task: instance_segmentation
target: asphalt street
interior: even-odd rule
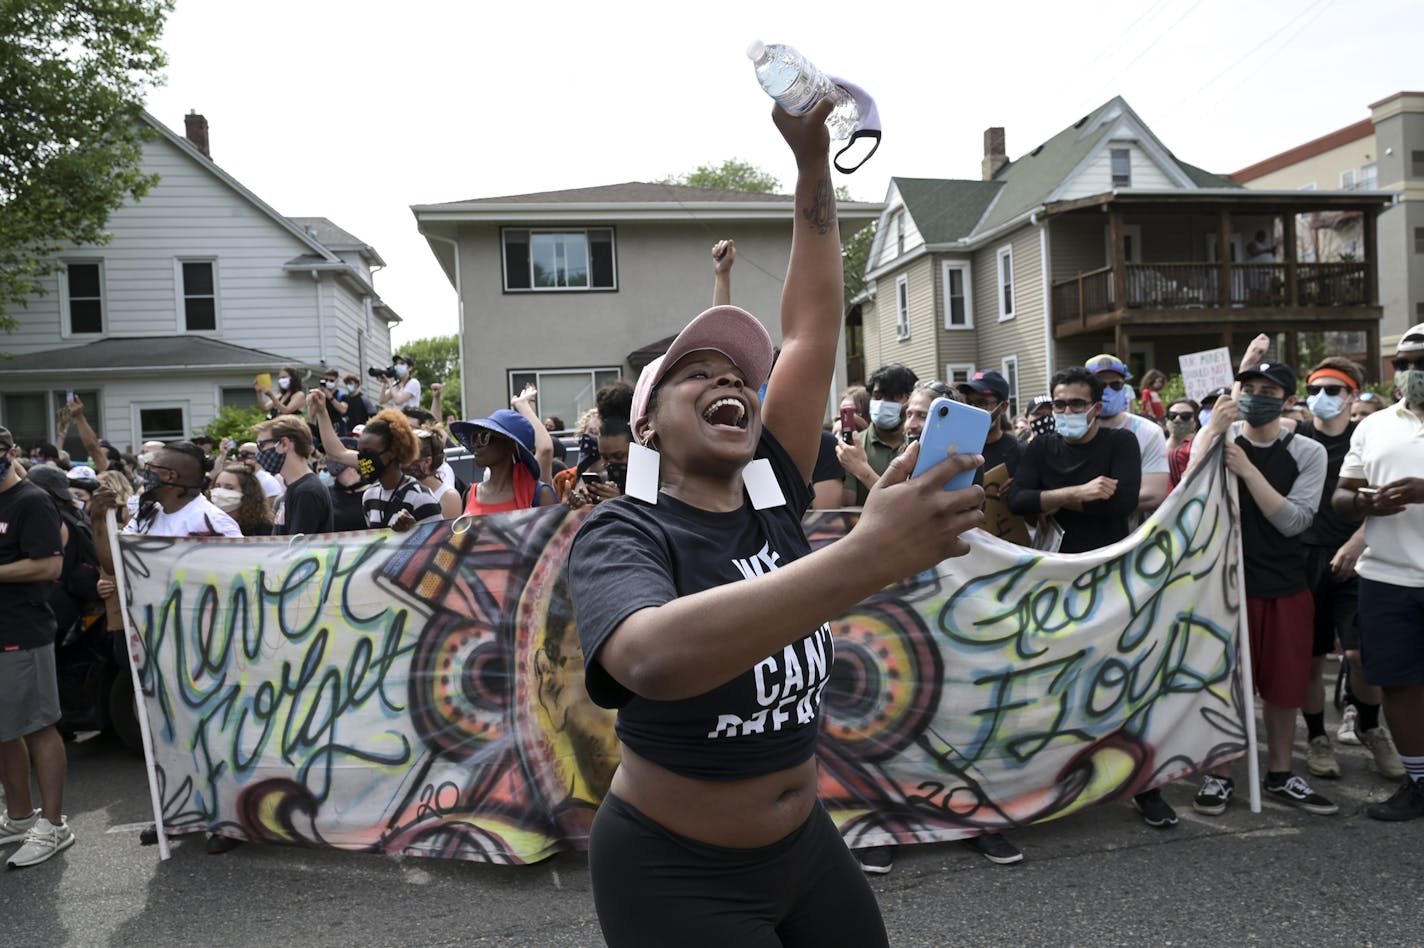
[[[1010,835],[1027,853],[1019,866],[996,867],[958,843],[900,848],[893,873],[872,879],[894,946],[1061,945],[1424,945],[1424,824],[1383,824],[1364,817],[1364,804],[1389,796],[1394,785],[1376,774],[1363,747],[1341,747],[1343,779],[1317,782],[1317,788],[1341,805],[1341,814],[1326,818],[1264,802],[1262,814],[1251,814],[1243,798],[1217,818],[1198,816],[1189,807],[1195,784],[1179,783],[1163,789],[1182,821],[1171,830],[1148,829],[1128,805],[1113,804]],[[70,744],[71,775],[66,809],[79,842],[67,852],[40,866],[0,873],[5,918],[0,943],[7,946],[96,945],[367,945],[600,946],[584,855],[567,853],[533,867],[509,868],[431,859],[375,857],[251,844],[221,856],[207,856],[201,835],[175,839],[172,860],[160,864],[156,847],[140,847],[137,834],[149,811],[142,762],[99,738]],[[1303,731],[1297,741],[1298,772],[1303,772]],[[1238,761],[1238,789],[1244,781],[1245,765]]]

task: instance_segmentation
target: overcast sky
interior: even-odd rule
[[[286,216],[325,216],[377,248],[389,265],[375,277],[378,291],[403,318],[396,342],[456,331],[454,292],[417,229],[410,205],[655,179],[737,156],[790,183],[795,173],[743,51],[752,39],[791,43],[827,71],[863,85],[876,97],[885,127],[882,148],[860,172],[838,178],[858,200],[882,200],[891,176],[978,178],[984,128],[1004,125],[1010,158],[1020,156],[1118,93],[1182,160],[1224,174],[1368,116],[1368,104],[1403,89],[1423,89],[1424,20],[1417,0],[1103,0],[1089,5],[1054,2],[770,4],[737,0],[709,3],[509,3],[364,0],[179,0],[162,40],[170,60],[166,85],[150,92],[148,110],[180,135],[189,109],[208,116],[213,160]]]

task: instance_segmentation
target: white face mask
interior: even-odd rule
[[[398,363],[394,365],[394,367],[396,376],[400,378],[405,378],[408,373],[408,366]]]
[[[291,382],[290,378],[283,376],[278,379],[279,388],[284,391],[289,389]]]
[[[335,380],[324,380],[324,387],[328,389],[334,389],[337,384]]]
[[[222,487],[215,487],[210,492],[210,499],[219,509],[226,513],[231,513],[237,510],[242,500],[242,493],[238,490]]]

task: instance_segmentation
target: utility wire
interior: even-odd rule
[[[1184,20],[1201,5],[1204,0],[1196,0],[1186,10],[1153,40],[1140,50],[1130,61],[1120,68],[1107,80],[1094,98],[1100,98],[1103,93],[1111,91],[1119,76],[1128,71],[1167,36]]]
[[[1263,48],[1291,27],[1298,26],[1303,29],[1306,24],[1301,23],[1302,19],[1313,12],[1314,14],[1307,23],[1317,19],[1335,0],[1313,0],[1309,5],[1232,63],[1221,70],[1204,84],[1175,104],[1174,108],[1182,106],[1215,84],[1227,74],[1247,61]],[[1267,61],[1289,45],[1292,36],[1287,42],[1268,54],[1263,61]]]

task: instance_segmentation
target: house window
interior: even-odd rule
[[[512,228],[503,230],[505,286],[506,291],[576,291],[616,289],[616,272],[613,233],[612,228],[592,228],[580,230],[537,230]]]
[[[221,386],[219,408],[227,408],[252,409],[256,407],[255,394],[252,387],[248,386]]]
[[[5,394],[0,404],[0,423],[9,429],[16,444],[25,450],[40,442],[53,443],[57,433],[58,416],[66,407],[69,390],[14,392]],[[74,390],[73,394],[83,402],[88,418],[96,420],[102,418],[98,390]],[[69,453],[76,462],[88,456],[76,427],[71,426],[64,442],[57,446]]]
[[[538,390],[538,411],[541,417],[558,416],[570,429],[583,412],[594,406],[594,396],[598,389],[617,380],[621,371],[616,367],[598,367],[596,368],[511,370],[508,374],[510,398],[516,397],[527,385],[535,385]]]
[[[905,213],[903,209],[896,211],[894,218],[894,232],[896,244],[896,256],[902,256],[905,251],[905,230],[904,221]]]
[[[103,332],[102,274],[100,263],[68,263],[65,272],[65,299],[67,304],[68,334],[97,334]]]
[[[137,441],[141,443],[145,441],[160,441],[165,442],[185,439],[187,429],[185,407],[178,405],[166,405],[162,406],[137,407],[138,433]]]
[[[215,267],[213,260],[199,261],[180,261],[184,332],[211,332],[217,329],[217,313]]]
[[[1416,254],[1424,254],[1424,227],[1416,227],[1414,230],[1414,248]]]
[[[1010,417],[1017,417],[1020,405],[1018,363],[1016,354],[1004,357],[1001,366],[1001,373],[1008,385],[1009,393]]]
[[[971,282],[969,267],[967,263],[953,263],[947,262],[943,264],[942,275],[944,306],[944,329],[964,329],[973,328]]]
[[[1356,187],[1356,173],[1354,169],[1346,169],[1340,173],[1339,180],[1339,185],[1341,190],[1354,190]]]
[[[1131,186],[1131,151],[1126,148],[1112,148],[1110,152],[1112,186],[1116,188],[1125,188]]]
[[[910,339],[910,320],[908,290],[908,276],[899,276],[896,282],[896,326],[897,338],[902,341]]]
[[[999,320],[1006,320],[1014,317],[1013,264],[1013,253],[1011,244],[998,249],[997,258],[997,271],[999,287]]]
[[[1411,155],[1411,178],[1424,178],[1424,150],[1412,150]]]
[[[945,381],[952,386],[967,383],[977,369],[973,364],[952,364],[945,365]]]
[[[1377,164],[1372,162],[1362,166],[1359,173],[1359,189],[1368,191],[1377,189],[1378,179]]]

